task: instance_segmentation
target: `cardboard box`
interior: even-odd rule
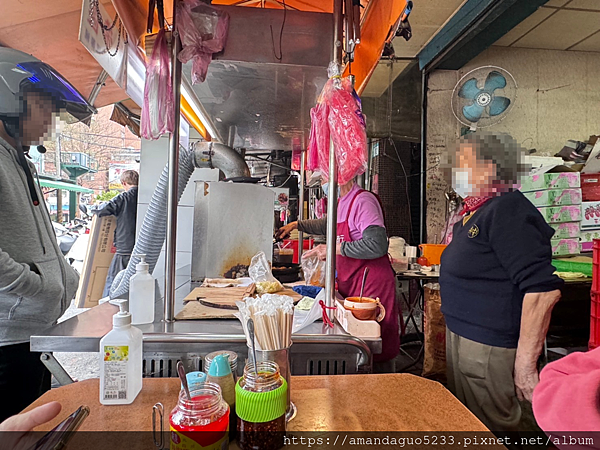
[[[552,248],[552,252],[553,256],[558,256],[575,255],[580,253],[581,249],[579,239],[553,239],[551,242]]]
[[[92,221],[87,253],[79,283],[78,289],[75,300],[77,307],[82,308],[89,308],[98,305],[98,302],[102,297],[103,290],[106,282],[107,273],[114,256],[114,249],[113,245],[114,233],[116,226],[116,217],[112,216],[99,217],[94,215]]]
[[[582,217],[582,210],[581,205],[573,205],[569,206],[543,207],[538,209],[548,223],[553,223],[572,222],[581,221]]]
[[[581,227],[582,231],[585,230],[589,230],[600,229],[600,201],[594,202],[582,202],[582,220]]]
[[[579,238],[581,229],[581,222],[567,222],[565,223],[555,223],[549,225],[556,231],[552,239],[558,239]]]
[[[520,190],[523,192],[528,192],[547,189],[557,189],[580,188],[580,172],[561,172],[559,173],[546,173],[526,176],[522,180],[522,185]]]
[[[582,197],[583,201],[600,201],[600,173],[595,174],[581,174],[581,181]]]
[[[536,191],[524,193],[524,196],[532,202],[537,207],[572,205],[578,205],[582,203],[582,189],[574,188],[572,189],[557,189]]]

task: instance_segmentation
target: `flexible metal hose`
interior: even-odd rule
[[[167,224],[167,202],[168,164],[162,172],[144,218],[142,226],[139,232],[133,252],[127,267],[116,276],[110,290],[111,299],[126,295],[129,291],[130,278],[136,273],[136,265],[140,262],[140,258],[132,255],[145,254],[151,275],[154,270],[165,240]],[[181,147],[179,158],[178,201],[179,201],[195,169],[194,158],[194,151]]]

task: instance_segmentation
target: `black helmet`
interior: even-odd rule
[[[85,121],[96,112],[95,108],[88,103],[74,87],[49,65],[26,53],[6,47],[0,47],[0,120],[10,120],[18,119],[23,112],[22,101],[22,94],[28,90],[36,90],[51,96],[58,108],[67,112],[70,117],[67,118],[69,122]]]

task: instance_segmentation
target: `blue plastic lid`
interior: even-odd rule
[[[228,355],[224,354],[219,354],[214,357],[209,368],[208,375],[215,377],[220,377],[228,375],[232,373],[230,365],[228,359]]]
[[[188,385],[190,392],[191,392],[200,388],[200,384],[205,383],[207,376],[204,372],[198,371],[194,372],[190,372],[186,374]],[[183,390],[183,385],[182,388]]]

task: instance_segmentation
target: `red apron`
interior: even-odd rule
[[[378,362],[391,360],[398,355],[400,346],[398,306],[396,300],[396,287],[395,276],[388,255],[372,260],[355,259],[338,255],[336,261],[338,289],[343,298],[359,296],[365,267],[370,268],[363,295],[366,297],[379,298],[386,311],[385,318],[380,323],[382,335],[382,353],[374,356],[374,361]],[[356,198],[364,192],[369,191],[360,190],[351,201],[345,221],[337,223],[337,242],[352,242],[348,221]]]

